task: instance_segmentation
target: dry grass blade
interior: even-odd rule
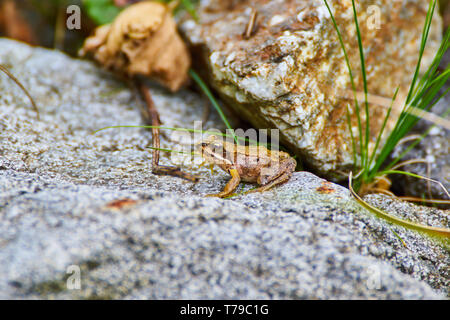
[[[439,204],[450,205],[450,200],[432,199],[421,198],[413,197],[396,197],[399,199],[405,201],[414,202],[418,202],[434,204]]]
[[[407,142],[417,140],[422,138],[422,136],[418,134],[412,134],[414,135],[410,135],[405,137],[400,140],[399,141],[397,145],[398,146]]]
[[[406,228],[425,233],[432,236],[437,236],[437,237],[450,239],[450,229],[441,228],[435,227],[425,226],[418,224],[405,220],[399,218],[389,214],[369,204],[362,199],[354,190],[352,186],[352,172],[350,172],[349,177],[349,190],[353,196],[361,206],[374,213],[378,216],[388,221],[396,224]]]
[[[431,122],[444,128],[450,129],[450,120],[439,116],[427,111],[411,106],[409,106],[405,112]],[[369,103],[381,106],[387,108],[389,108],[392,103],[392,99],[372,94],[368,94],[367,99]],[[399,101],[395,101],[393,108],[397,113],[401,113],[403,111],[404,107],[403,103]],[[364,101],[365,97],[364,92],[356,92],[356,95],[359,102]],[[346,99],[353,99],[353,91],[349,90],[344,97]]]
[[[371,191],[380,193],[385,194],[392,197],[397,198],[393,192],[383,189],[379,188],[372,188]]]
[[[253,7],[250,16],[250,18],[247,24],[244,34],[244,39],[250,39],[254,31],[256,25],[256,21],[258,14],[257,10],[255,9]]]
[[[410,160],[404,161],[398,164],[393,167],[392,166],[392,170],[395,170],[403,166],[410,164],[424,163],[428,164],[428,161],[424,159],[412,159]]]
[[[435,183],[439,185],[444,191],[449,199],[450,199],[450,195],[448,191],[443,184],[439,181],[426,177],[416,174],[408,172],[397,170],[388,170],[390,171],[385,171],[381,173],[386,175],[393,174],[398,174],[407,175],[416,178],[421,179]]]
[[[37,106],[34,100],[31,95],[28,91],[15,76],[11,74],[11,72],[2,65],[0,63],[0,70],[4,72],[7,76],[17,84],[27,96],[29,99],[37,115],[38,120],[39,118],[39,111]]]

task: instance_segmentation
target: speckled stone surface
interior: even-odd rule
[[[0,298],[58,298],[67,299],[90,298],[139,299],[221,299],[445,299],[449,286],[449,252],[445,245],[422,235],[391,225],[360,208],[345,188],[326,181],[306,172],[297,172],[288,183],[266,193],[240,196],[227,200],[204,198],[205,194],[220,191],[227,179],[225,174],[190,165],[185,168],[201,175],[202,179],[196,184],[170,177],[158,177],[151,174],[149,145],[152,135],[141,129],[110,129],[92,135],[93,131],[109,125],[142,123],[138,101],[126,86],[88,62],[72,59],[58,52],[32,48],[10,40],[0,39],[0,59],[29,90],[36,100],[40,110],[40,121],[22,92],[7,77],[0,75],[0,276]],[[195,120],[201,119],[205,102],[199,95],[188,91],[172,94],[152,85],[151,90],[165,125],[192,127]],[[373,195],[369,200],[391,213],[443,227],[449,227],[448,211],[416,207]],[[70,266],[79,266],[81,289],[70,290],[67,285],[71,278]],[[223,128],[214,113],[204,128]],[[163,138],[163,147],[173,147],[176,142]],[[166,154],[161,160],[169,164]],[[252,187],[244,184],[244,191]]]
[[[350,132],[346,118],[348,104],[353,102],[343,97],[352,97],[350,78],[342,49],[327,8],[322,0],[202,0],[198,9],[199,21],[188,19],[181,24],[181,29],[192,46],[194,60],[204,76],[233,110],[256,127],[280,129],[282,142],[294,152],[313,170],[323,176],[339,180],[339,171],[346,171],[353,163],[353,156]],[[369,93],[391,98],[399,86],[399,99],[405,98],[418,60],[421,35],[427,9],[428,1],[406,0],[401,2],[385,0],[362,0],[357,3],[358,19],[363,39]],[[351,1],[336,1],[329,1],[343,38],[358,91],[363,92],[363,85],[357,39]],[[440,43],[442,20],[437,12],[434,17],[422,65],[423,69],[430,64]],[[370,122],[370,148],[374,147],[387,108],[369,104]],[[257,10],[257,18],[253,34],[249,39],[243,36],[253,9]],[[352,111],[352,129],[354,137],[358,135],[356,111]],[[396,117],[392,114],[385,130],[386,134],[395,123]],[[362,124],[366,114],[361,110]]]

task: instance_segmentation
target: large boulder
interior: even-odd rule
[[[334,177],[336,173],[349,168],[353,162],[352,147],[346,115],[351,86],[348,71],[333,23],[323,0],[308,0],[268,1],[200,0],[198,22],[189,19],[182,22],[181,28],[194,53],[194,61],[223,100],[243,118],[260,128],[279,128],[283,143],[303,159],[306,164],[320,174]],[[373,1],[357,1],[357,8],[366,57],[368,86],[371,94],[392,97],[396,88],[400,86],[399,98],[404,98],[409,87],[418,57],[422,29],[424,24],[428,1],[407,0],[402,2],[385,0]],[[359,91],[363,88],[355,24],[353,18],[351,1],[329,1],[342,34]],[[423,66],[428,66],[440,43],[442,18],[436,13],[430,33],[429,44],[424,56]],[[371,149],[387,109],[376,105],[370,105]],[[254,31],[248,39],[244,34],[254,8],[257,15]],[[352,113],[352,132],[358,136],[356,116]],[[386,128],[387,133],[395,120],[394,115]],[[361,110],[363,124],[365,116]]]
[[[138,100],[132,90],[89,62],[72,59],[59,52],[30,47],[15,41],[0,39],[0,64],[5,65],[30,90],[40,109],[39,120],[22,91],[8,77],[0,75],[0,278],[0,299],[27,298],[146,299],[445,299],[449,285],[449,254],[445,244],[377,218],[355,202],[346,188],[326,181],[308,172],[296,172],[289,182],[266,193],[240,196],[228,200],[205,198],[205,194],[221,191],[229,178],[225,173],[192,166],[185,168],[201,175],[202,179],[196,184],[172,177],[155,176],[151,172],[150,133],[141,129],[120,129],[91,133],[105,126],[141,123]],[[154,86],[150,86],[164,125],[191,127],[196,119],[201,118],[205,101],[198,95],[186,90],[173,94]],[[391,213],[418,223],[449,228],[448,211],[420,207],[372,195],[368,200]],[[212,113],[204,128],[220,127],[220,119]],[[176,136],[170,141],[163,137],[161,146],[172,149],[176,144]],[[167,153],[160,156],[163,164],[170,164]],[[75,279],[78,273],[80,282],[79,290]],[[242,185],[248,191],[253,185]]]

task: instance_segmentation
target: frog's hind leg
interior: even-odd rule
[[[224,198],[229,196],[233,194],[233,193],[239,185],[241,180],[241,179],[237,170],[235,169],[230,169],[229,172],[232,177],[231,179],[226,185],[223,191],[217,194],[211,194],[206,196],[209,197],[215,197]]]
[[[153,148],[152,155],[153,153],[152,164],[152,173],[158,175],[168,175],[177,177],[185,179],[194,182],[196,182],[200,179],[196,176],[183,171],[177,167],[165,166],[159,165],[160,147],[160,133],[159,126],[162,124],[159,118],[159,114],[156,108],[152,98],[147,87],[141,82],[137,81],[137,85],[146,103],[148,110],[147,117],[149,115],[152,126],[152,144]]]
[[[263,192],[267,191],[278,185],[282,184],[286,182],[290,179],[291,175],[291,173],[284,173],[274,180],[272,181],[267,184],[255,189],[249,191],[245,194],[249,193],[262,192]]]

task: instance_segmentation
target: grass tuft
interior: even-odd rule
[[[450,238],[450,230],[418,225],[392,216],[366,203],[353,189],[354,184],[356,191],[372,184],[378,179],[383,178],[390,174],[402,174],[417,178],[439,183],[443,187],[442,183],[411,173],[398,170],[394,167],[408,152],[428,134],[431,128],[422,135],[413,143],[398,157],[386,166],[386,161],[394,149],[406,135],[421,118],[418,114],[427,112],[441,99],[448,93],[447,89],[442,96],[438,94],[450,77],[450,67],[446,66],[445,70],[441,73],[437,71],[445,52],[449,49],[450,39],[450,27],[446,32],[432,63],[421,78],[419,72],[430,31],[434,12],[437,4],[437,0],[430,0],[422,33],[419,53],[419,57],[409,89],[407,97],[393,130],[389,133],[384,144],[380,147],[382,137],[398,94],[399,87],[395,92],[371,154],[369,150],[370,126],[368,103],[368,92],[366,68],[361,33],[357,16],[355,1],[352,0],[352,8],[356,30],[361,66],[361,70],[364,88],[364,99],[366,122],[365,133],[362,129],[360,113],[355,82],[348,56],[339,28],[327,0],[323,0],[330,15],[340,43],[346,62],[355,99],[355,112],[358,120],[359,160],[356,151],[356,142],[352,131],[350,107],[347,111],[347,119],[351,136],[354,162],[353,169],[358,173],[353,182],[352,171],[349,175],[349,189],[360,204],[384,219],[407,228],[443,237]]]
[[[380,147],[381,139],[400,88],[396,89],[389,108],[377,138],[374,150],[370,153],[368,147],[369,143],[370,123],[368,105],[368,91],[366,69],[361,33],[357,16],[355,1],[352,0],[352,8],[356,27],[361,65],[361,70],[364,88],[366,124],[365,133],[362,129],[360,114],[360,108],[358,103],[356,87],[347,52],[334,16],[327,0],[323,0],[329,12],[339,39],[340,44],[346,61],[355,98],[355,111],[358,121],[359,142],[360,146],[359,155],[361,161],[357,162],[355,139],[351,131],[354,154],[354,169],[362,172],[358,176],[362,183],[370,183],[378,176],[383,174],[395,165],[400,159],[384,167],[385,161],[397,145],[420,119],[418,115],[422,111],[427,112],[441,99],[447,94],[447,90],[439,97],[438,93],[450,77],[450,69],[448,65],[443,73],[438,73],[438,67],[445,53],[449,49],[450,39],[450,27],[446,32],[442,42],[430,66],[419,81],[419,71],[431,27],[432,18],[436,8],[437,0],[430,0],[427,12],[420,45],[419,57],[405,103],[393,130],[389,134],[384,145]],[[347,120],[351,132],[350,110],[347,114]]]

